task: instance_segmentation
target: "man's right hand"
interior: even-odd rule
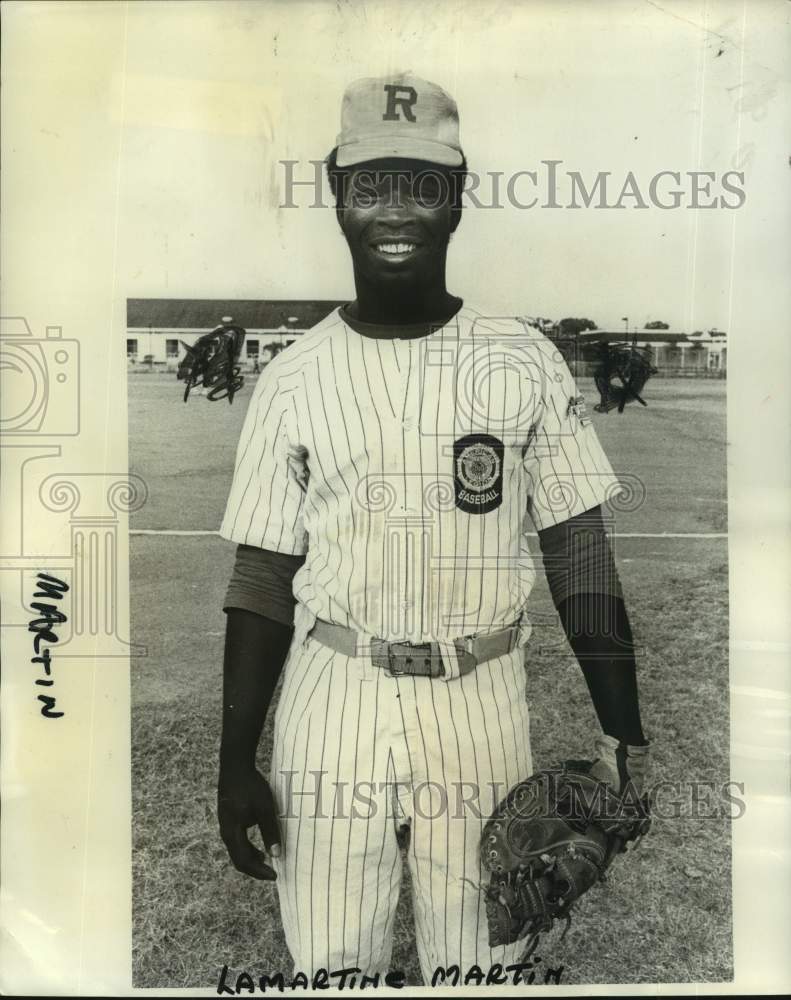
[[[230,857],[237,870],[259,880],[276,880],[276,873],[266,860],[266,856],[250,842],[247,831],[254,826],[258,826],[267,853],[274,857],[279,857],[281,852],[280,833],[274,797],[270,785],[260,773],[254,768],[247,772],[230,774],[221,772],[218,788],[218,816],[221,836]]]

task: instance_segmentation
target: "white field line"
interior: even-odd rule
[[[728,532],[696,533],[674,532],[644,533],[614,532],[613,535],[618,538],[653,539],[728,539]],[[150,529],[130,529],[129,534],[133,536],[141,535],[160,536],[182,536],[189,537],[212,536],[219,536],[219,531],[215,530]],[[527,532],[528,537],[537,537],[537,532]]]

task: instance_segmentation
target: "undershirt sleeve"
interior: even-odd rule
[[[605,594],[619,598],[623,596],[619,579],[602,516],[600,507],[596,507],[538,532],[544,567],[551,594],[556,608],[568,598],[577,594]]]
[[[293,626],[295,601],[292,588],[294,575],[305,561],[305,555],[294,555],[242,544],[238,544],[236,552],[236,558],[222,609],[227,612],[231,608],[243,609],[289,626]]]
[[[646,742],[641,723],[637,686],[634,641],[613,556],[599,506],[538,532],[549,587],[565,633],[582,669],[598,719],[605,733],[632,746],[641,746]]]

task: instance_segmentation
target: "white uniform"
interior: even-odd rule
[[[414,885],[417,944],[423,974],[429,982],[435,967],[515,961],[519,946],[489,950],[477,850],[482,824],[509,787],[532,772],[522,647],[459,676],[452,639],[522,624],[523,640],[529,633],[523,613],[534,575],[524,536],[526,512],[537,529],[559,523],[608,499],[619,488],[562,357],[538,329],[512,318],[487,318],[465,306],[445,327],[419,339],[378,340],[353,331],[336,310],[268,365],[255,387],[238,448],[236,470],[221,533],[228,540],[307,557],[295,578],[295,631],[276,714],[272,780],[282,816],[283,855],[276,865],[284,929],[297,969],[358,967],[371,973],[388,969],[401,867],[395,827],[411,824],[408,860]],[[344,656],[308,635],[317,617],[353,629],[362,636],[440,645],[447,668],[442,679],[390,675],[372,664],[370,655]]]

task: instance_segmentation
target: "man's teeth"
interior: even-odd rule
[[[378,244],[377,249],[381,252],[391,254],[398,254],[410,252],[415,249],[415,244],[411,243],[391,243],[387,244]]]

